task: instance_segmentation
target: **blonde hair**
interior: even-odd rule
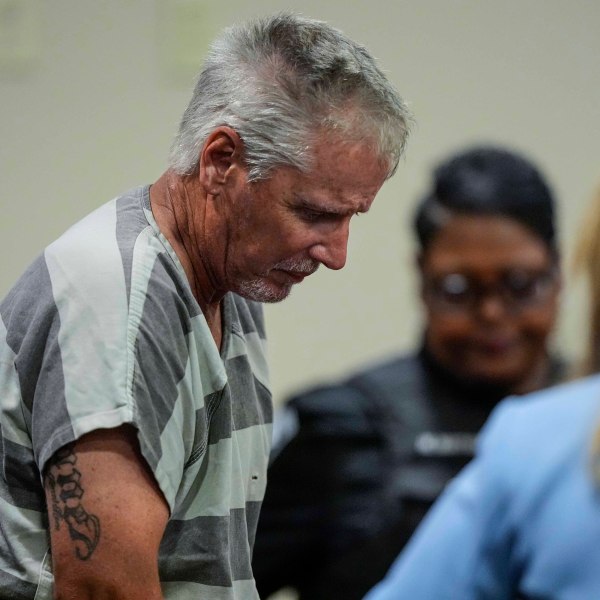
[[[584,215],[580,232],[575,249],[573,268],[575,273],[584,276],[588,287],[589,309],[589,318],[587,346],[581,366],[580,375],[587,375],[600,372],[600,188],[596,194]]]

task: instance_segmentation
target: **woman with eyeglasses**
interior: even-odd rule
[[[505,399],[493,412],[479,439],[476,457],[447,488],[382,582],[364,600],[539,600],[594,600],[600,598],[600,377],[600,202],[599,193],[581,227],[576,256],[576,268],[586,276],[589,295],[589,339],[583,379],[518,398]]]
[[[409,356],[400,356],[368,368],[341,383],[314,389],[290,400],[277,422],[287,425],[286,444],[274,439],[275,451],[255,544],[253,566],[259,592],[265,598],[283,586],[299,589],[301,600],[360,599],[380,579],[443,488],[473,456],[475,437],[495,405],[507,395],[522,394],[556,383],[563,375],[563,363],[549,352],[548,339],[557,315],[560,280],[553,197],[542,175],[527,159],[510,150],[494,147],[475,147],[449,158],[435,170],[431,189],[418,206],[415,219],[422,298],[426,314],[422,349]]]
[[[491,398],[539,389],[556,380],[556,365],[548,352],[547,341],[556,319],[560,279],[552,197],[548,186],[533,165],[515,153],[495,148],[477,148],[455,156],[436,169],[434,188],[419,206],[415,224],[420,246],[419,264],[422,286],[422,297],[426,312],[425,353],[434,366],[467,389],[489,389]]]

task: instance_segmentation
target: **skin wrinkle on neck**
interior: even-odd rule
[[[174,249],[183,266],[193,294],[199,304],[218,345],[220,345],[221,329],[221,300],[224,295],[217,292],[216,278],[212,273],[202,248],[206,248],[207,203],[204,193],[199,199],[192,201],[193,197],[184,181],[176,181],[168,172],[151,187],[151,205],[160,229]],[[201,226],[196,228],[189,225],[199,218]],[[204,232],[204,240],[198,237],[197,231]],[[209,285],[203,285],[203,281],[207,281]],[[212,293],[206,292],[212,289]]]

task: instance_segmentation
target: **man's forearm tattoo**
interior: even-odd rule
[[[91,557],[99,542],[100,536],[100,523],[98,517],[87,513],[81,502],[84,491],[80,484],[81,474],[75,467],[77,458],[72,445],[67,445],[56,452],[49,464],[46,476],[46,485],[51,493],[52,503],[52,510],[56,531],[60,530],[62,521],[66,524],[69,534],[75,545],[75,555],[82,560],[86,560]]]

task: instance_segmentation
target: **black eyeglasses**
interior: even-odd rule
[[[433,277],[425,281],[425,295],[434,308],[448,312],[465,312],[474,310],[486,296],[493,295],[500,299],[507,310],[513,313],[517,313],[525,309],[538,306],[544,303],[549,297],[556,280],[556,269],[549,269],[541,271],[536,271],[520,269],[511,269],[504,272],[494,284],[484,283],[472,276],[459,272]]]

